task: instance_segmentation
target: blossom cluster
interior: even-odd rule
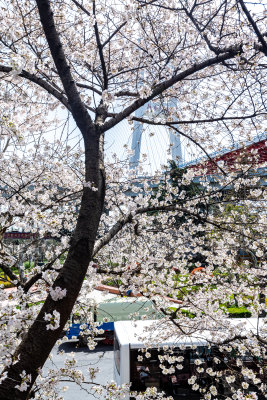
[[[52,288],[51,287],[49,291],[51,296],[54,301],[57,301],[62,299],[66,296],[67,290],[65,289],[63,289],[57,286],[58,287]]]
[[[20,384],[15,386],[18,390],[22,392],[27,390],[27,389],[31,382],[31,374],[26,374],[26,373],[25,369],[20,375],[21,379],[21,383]]]
[[[52,314],[50,313],[45,313],[44,320],[49,322],[49,324],[46,324],[46,329],[49,330],[55,330],[59,328],[60,322],[60,314],[58,311],[54,310]]]

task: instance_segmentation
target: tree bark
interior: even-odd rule
[[[92,258],[94,245],[104,202],[105,192],[105,185],[103,155],[103,137],[100,133],[98,125],[94,125],[79,95],[63,50],[60,39],[55,27],[49,0],[36,0],[41,21],[48,44],[67,97],[73,117],[84,138],[85,156],[85,182],[92,182],[97,191],[92,191],[89,187],[84,187],[76,228],[71,239],[68,255],[63,267],[54,283],[53,287],[59,287],[67,291],[66,297],[58,301],[54,301],[49,294],[39,314],[33,323],[24,339],[19,346],[13,357],[18,361],[6,368],[7,377],[0,385],[0,400],[23,400],[28,398],[31,389],[38,375],[38,370],[43,366],[67,321],[82,286],[89,263]],[[44,320],[45,314],[52,314],[55,309],[60,315],[60,327],[55,330],[47,330],[48,322]],[[24,370],[27,375],[31,374],[31,381],[26,391],[21,391],[15,388],[21,384],[21,375]]]
[[[0,386],[0,400],[18,400],[27,399],[30,390],[38,375],[38,369],[42,367],[49,355],[69,317],[82,285],[89,263],[92,258],[94,244],[103,206],[104,194],[104,181],[102,168],[100,163],[99,136],[95,130],[86,142],[86,155],[85,160],[87,181],[94,182],[95,186],[98,187],[98,191],[93,191],[88,188],[84,188],[79,214],[75,231],[71,240],[71,245],[67,258],[61,271],[53,286],[58,286],[63,289],[67,289],[67,296],[58,301],[54,301],[49,294],[38,316],[30,328],[26,337],[21,343],[17,350],[14,358],[17,358],[20,354],[19,361],[6,369],[8,376]],[[55,330],[46,330],[47,323],[44,319],[45,314],[49,313],[52,314],[54,310],[60,313],[60,327]],[[31,382],[27,391],[22,392],[15,388],[16,385],[20,385],[21,381],[20,375],[23,371],[31,375]]]

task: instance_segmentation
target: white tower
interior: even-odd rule
[[[134,121],[134,129],[132,139],[131,149],[133,153],[130,158],[129,165],[130,169],[134,169],[138,168],[140,158],[140,154],[142,139],[143,128],[141,123],[137,121]],[[179,133],[174,133],[169,129],[169,139],[171,151],[171,159],[176,162],[178,166],[182,164],[183,160],[182,157],[182,153],[181,142]],[[143,117],[147,109],[147,105],[143,106],[135,112],[135,116],[141,118]],[[177,105],[176,99],[173,99],[167,104],[173,108]]]

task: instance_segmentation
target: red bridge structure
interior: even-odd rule
[[[201,182],[201,177],[206,177],[212,182],[217,177],[222,174],[222,171],[236,171],[238,174],[241,165],[245,165],[248,171],[251,176],[260,176],[259,186],[266,186],[267,182],[266,178],[267,174],[267,138],[265,134],[265,139],[245,145],[241,147],[231,150],[225,149],[221,151],[210,155],[208,160],[197,160],[187,165],[188,168],[192,168],[195,172],[195,177],[194,181]]]

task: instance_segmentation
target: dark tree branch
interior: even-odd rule
[[[229,226],[228,227],[211,220],[203,215],[189,210],[176,204],[174,205],[148,206],[147,207],[137,208],[134,213],[130,212],[115,223],[108,232],[101,238],[96,241],[93,253],[93,257],[107,244],[123,229],[123,227],[132,222],[135,216],[145,214],[151,212],[163,212],[178,211],[190,216],[197,218],[206,223],[224,231],[235,233],[240,233],[235,230]],[[253,241],[253,237],[248,235],[243,236]]]
[[[126,25],[127,21],[126,21],[120,25],[109,37],[102,45],[102,49],[103,48],[107,45],[105,44],[108,44],[115,35]]]
[[[243,0],[238,0],[238,2],[240,5],[248,20],[257,36],[258,39],[262,46],[260,49],[265,55],[266,57],[267,55],[267,44],[256,23],[252,17]]]
[[[124,91],[120,91],[116,93],[115,92],[115,97],[120,97],[124,96],[133,97],[139,97],[139,93],[138,92]]]
[[[21,70],[23,71],[17,75],[28,80],[36,84],[47,91],[48,93],[52,95],[58,100],[69,110],[70,110],[70,106],[68,102],[68,100],[64,94],[58,90],[56,90],[53,86],[43,79],[33,74],[26,71],[27,70]],[[0,72],[9,73],[13,70],[11,69],[13,68],[2,65],[0,65]]]
[[[42,278],[42,275],[45,271],[53,269],[53,266],[54,264],[60,257],[62,255],[68,251],[68,248],[64,248],[60,253],[49,262],[45,265],[41,272],[36,274],[26,282],[23,286],[24,292],[27,293],[32,286],[40,279]]]
[[[0,263],[0,267],[7,276],[13,281],[18,280],[18,278],[12,271],[8,266],[2,263]]]
[[[174,130],[181,135],[185,137],[195,144],[195,145],[199,147],[207,157],[214,165],[216,167],[221,171],[224,176],[228,175],[226,173],[216,162],[209,154],[205,149],[199,142],[195,140],[191,137],[175,127],[176,126],[171,125],[170,127]]]
[[[90,12],[80,3],[76,0],[72,0],[73,3],[85,13],[89,16],[91,16]]]
[[[84,137],[86,135],[86,131],[88,131],[88,127],[92,128],[92,121],[90,116],[87,111],[85,106],[81,99],[74,80],[70,71],[70,67],[65,56],[62,44],[55,26],[52,9],[51,9],[49,0],[37,0],[37,4],[41,21],[46,38],[49,47],[58,73],[63,85],[74,118],[77,125],[80,129]]]
[[[102,96],[102,92],[99,90],[98,90],[95,88],[93,86],[81,83],[76,83],[77,87],[79,87],[83,88],[88,89],[98,94],[98,95]]]
[[[108,79],[107,74],[106,65],[103,52],[103,46],[102,46],[99,34],[98,25],[96,21],[95,19],[95,21],[94,28],[96,40],[97,45],[100,59],[102,69],[103,77],[103,83],[104,83],[103,88],[105,91],[108,87]],[[93,1],[93,11],[95,17],[95,1]]]
[[[109,120],[101,127],[101,131],[104,132],[110,129],[129,116],[138,109],[145,104],[156,97],[161,94],[166,90],[173,86],[174,84],[179,82],[192,75],[197,72],[201,71],[208,67],[221,63],[225,61],[233,58],[242,52],[242,46],[237,46],[235,47],[229,48],[225,54],[221,54],[213,58],[204,61],[198,64],[196,64],[182,72],[163,82],[157,85],[152,92],[152,94],[146,98],[139,99],[126,108],[120,113],[115,117]]]
[[[188,120],[182,120],[170,122],[170,121],[166,122],[166,124],[159,122],[152,121],[145,118],[138,117],[134,116],[131,119],[139,122],[148,124],[157,125],[166,125],[170,126],[174,125],[195,124],[206,123],[210,123],[224,121],[242,120],[246,119],[250,119],[260,115],[266,115],[266,112],[258,113],[254,113],[249,115],[239,116],[225,117],[223,116],[215,118],[200,119]]]

